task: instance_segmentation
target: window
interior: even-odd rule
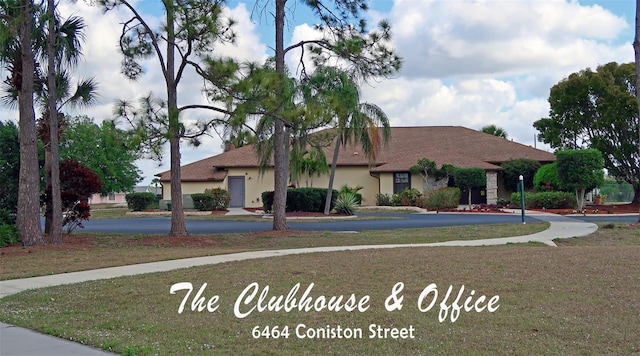
[[[116,199],[115,195],[114,193],[110,193],[108,196],[108,200],[111,201],[115,201]]]
[[[394,191],[393,189],[394,194],[400,193],[401,192],[407,188],[411,187],[410,177],[410,173],[408,172],[399,172],[393,174],[394,184]]]

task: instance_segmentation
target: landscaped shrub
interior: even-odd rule
[[[407,188],[399,193],[392,195],[391,202],[393,206],[417,206],[417,201],[421,198],[422,194],[420,191],[414,188]]]
[[[326,189],[312,188],[293,188],[287,190],[287,204],[286,211],[323,212],[326,198]],[[338,196],[338,192],[334,191],[333,200]]]
[[[378,193],[380,194],[376,194],[376,205],[379,206],[391,206],[392,204],[391,196],[388,195],[390,194],[382,194]]]
[[[345,184],[339,189],[339,194],[346,193],[353,193],[355,196],[358,204],[362,204],[362,195],[357,192],[365,188],[364,187],[360,185],[355,186],[357,187],[350,187],[346,184]]]
[[[324,212],[327,188],[290,188],[287,192],[286,211]],[[263,208],[265,212],[271,212],[273,203],[273,191],[267,191],[262,193]],[[332,193],[332,200],[330,208],[333,209],[336,198],[339,194],[337,190],[334,189]]]
[[[459,203],[461,193],[459,188],[451,187],[444,187],[446,188],[435,189],[428,192],[425,196],[425,204],[424,208],[437,211],[445,209],[457,208]]]
[[[9,210],[4,208],[0,208],[0,224],[3,224],[14,225],[16,220],[15,212],[13,212]]]
[[[209,194],[213,196],[213,210],[223,211],[228,209],[231,198],[229,191],[221,188],[211,188],[209,189],[205,189],[205,194]]]
[[[272,208],[274,196],[274,191],[266,191],[261,194],[261,198],[263,203],[263,210],[266,214],[272,211]]]
[[[525,192],[525,207],[528,208],[540,209],[544,208],[549,209],[575,209],[577,205],[575,194],[567,192],[543,192],[537,193]],[[520,193],[513,193],[511,197],[511,204],[520,207]]]
[[[533,182],[535,190],[539,192],[552,191],[556,191],[561,190],[561,185],[558,176],[557,167],[557,163],[553,163],[544,165],[545,166],[540,167],[534,176]]]
[[[191,195],[193,203],[195,209],[201,211],[212,211],[214,206],[214,196],[211,194],[195,193]]]
[[[335,209],[338,214],[350,215],[354,215],[358,206],[361,205],[358,203],[357,194],[350,192],[341,192],[336,199],[335,205]]]
[[[17,229],[15,225],[6,224],[4,223],[0,223],[0,247],[3,247],[20,242],[20,241]]]
[[[146,209],[154,203],[156,198],[154,194],[150,192],[145,192],[141,193],[130,193],[125,196],[127,203],[128,208],[133,211],[142,211]]]

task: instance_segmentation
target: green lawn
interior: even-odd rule
[[[127,355],[238,354],[337,355],[500,354],[536,354],[563,355],[586,354],[634,354],[640,352],[638,300],[640,281],[640,230],[617,225],[612,228],[602,228],[592,236],[566,240],[557,248],[527,244],[489,247],[406,248],[307,254],[237,262],[28,291],[0,300],[0,320],[38,330]],[[255,281],[261,291],[268,286],[265,298],[287,296],[299,282],[300,290],[294,295],[298,300],[313,282],[309,296],[315,300],[343,295],[346,300],[353,294],[356,301],[368,296],[367,311],[263,311],[255,310],[242,319],[233,310],[238,301],[239,313],[245,313],[257,304],[258,293],[251,301],[239,297]],[[474,303],[481,296],[499,296],[498,309],[492,312],[461,311],[454,322],[450,319],[453,301],[464,284],[459,304]],[[362,339],[310,339],[308,332],[339,329],[362,330]],[[406,328],[406,339],[369,337],[372,323],[383,328]],[[170,294],[171,287],[180,282],[190,282],[194,289],[182,313],[177,313],[186,291]],[[405,285],[389,302],[402,298],[402,310],[387,311],[385,305],[398,281]],[[289,330],[289,337],[268,338],[260,332],[266,327]],[[205,283],[203,311],[192,311],[193,297]],[[431,292],[419,304],[419,296],[433,282],[439,294]],[[218,310],[207,312],[205,303],[215,296],[220,298],[212,303]],[[446,307],[448,319],[440,321],[439,315]],[[453,294],[441,305],[450,285]],[[434,298],[435,302],[430,310],[424,310]]]

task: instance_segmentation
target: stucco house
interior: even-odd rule
[[[496,203],[499,196],[508,199],[511,192],[505,190],[500,166],[502,162],[524,158],[538,161],[543,164],[555,161],[554,154],[502,138],[460,126],[423,126],[419,127],[392,127],[391,139],[378,155],[376,160],[371,166],[361,147],[349,145],[340,149],[333,188],[338,189],[345,184],[352,186],[361,185],[364,205],[375,205],[377,193],[391,195],[411,186],[422,191],[424,182],[420,175],[410,173],[410,168],[423,157],[436,162],[439,168],[443,163],[463,168],[479,167],[486,171],[487,187],[481,192],[486,203]],[[269,168],[261,175],[258,169],[258,162],[253,146],[244,146],[181,167],[182,187],[186,208],[190,203],[190,194],[203,192],[207,188],[219,187],[229,190],[232,198],[230,207],[262,207],[261,193],[274,188],[273,167]],[[329,174],[318,177],[301,177],[298,186],[328,187]],[[163,184],[162,196],[164,201],[170,200],[170,170],[157,175]],[[331,160],[335,145],[331,144],[325,148],[326,159]]]

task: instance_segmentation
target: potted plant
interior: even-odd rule
[[[595,205],[601,205],[605,198],[605,196],[600,194],[595,194],[593,200]]]

